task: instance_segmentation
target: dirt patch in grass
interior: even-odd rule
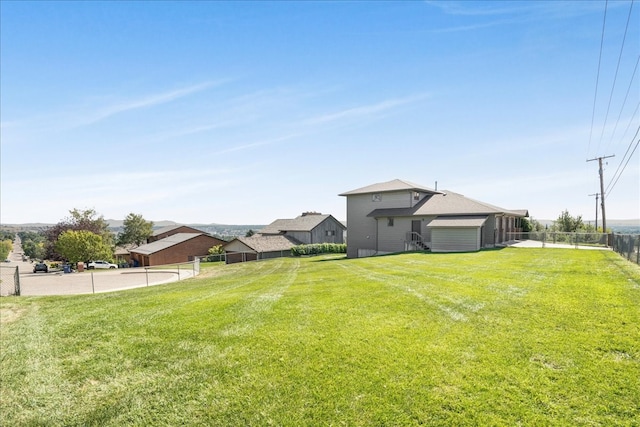
[[[5,324],[13,322],[19,319],[26,311],[25,307],[13,306],[5,306],[0,308],[0,324]]]

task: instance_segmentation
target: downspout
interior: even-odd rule
[[[376,218],[376,234],[375,239],[376,237],[375,246],[376,254],[377,254],[379,250],[378,245],[379,227],[379,220],[380,219]]]

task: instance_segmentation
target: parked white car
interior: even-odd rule
[[[92,261],[88,263],[87,268],[90,269],[115,269],[119,267],[115,264],[110,263],[106,261],[100,260],[95,260],[97,261]]]

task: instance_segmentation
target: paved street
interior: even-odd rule
[[[13,286],[5,286],[16,266],[19,271],[21,296],[46,295],[62,295],[106,292],[150,286],[168,283],[186,279],[194,276],[192,265],[186,265],[180,268],[157,269],[143,268],[133,268],[106,270],[88,270],[66,274],[61,271],[51,271],[47,273],[33,273],[33,263],[22,261],[22,249],[18,240],[14,245],[14,249],[9,256],[10,262],[2,262],[3,294]]]

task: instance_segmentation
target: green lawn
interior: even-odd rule
[[[78,426],[277,425],[294,426],[505,425],[632,426],[640,424],[640,269],[612,252],[550,249],[503,249],[464,254],[409,254],[350,260],[341,255],[282,259],[231,265],[203,265],[202,276],[179,283],[113,293],[64,297],[14,297],[0,299],[1,320],[0,426]]]

